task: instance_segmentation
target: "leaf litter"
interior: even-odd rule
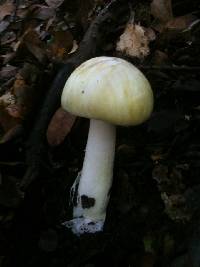
[[[198,229],[200,212],[199,183],[200,164],[199,145],[200,118],[198,100],[200,96],[199,85],[200,60],[198,56],[200,52],[199,25],[200,13],[198,1],[172,1],[154,0],[150,3],[138,1],[129,8],[129,13],[134,10],[134,20],[130,20],[130,14],[116,19],[119,25],[113,30],[110,22],[104,25],[105,32],[109,32],[105,42],[98,50],[98,55],[120,56],[137,65],[147,76],[151,83],[155,97],[155,109],[149,121],[140,127],[118,128],[118,135],[114,175],[114,184],[112,190],[105,231],[99,235],[82,237],[78,240],[60,225],[61,220],[71,217],[71,211],[67,204],[67,200],[71,185],[81,167],[88,128],[87,120],[76,118],[57,107],[43,136],[46,147],[45,153],[52,163],[47,167],[43,161],[41,176],[29,186],[28,190],[22,196],[19,185],[26,170],[26,153],[29,149],[28,138],[38,118],[38,111],[41,107],[57,71],[68,59],[79,51],[79,45],[87,29],[103,7],[111,1],[50,0],[42,1],[27,1],[3,1],[0,5],[0,43],[1,47],[0,58],[2,65],[0,72],[0,186],[0,247],[5,260],[3,266],[25,265],[32,266],[41,263],[52,266],[155,266],[181,266],[182,259],[190,259],[190,266],[197,264],[198,250],[200,246]],[[122,8],[126,5],[126,1],[117,1]]]

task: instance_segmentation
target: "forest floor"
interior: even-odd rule
[[[1,62],[0,79],[0,267],[34,267],[38,266],[59,267],[91,266],[156,267],[200,267],[200,4],[198,0],[153,1],[101,0],[43,0],[1,0],[0,5],[0,58]],[[88,130],[88,120],[71,115],[60,108],[60,97],[63,86],[73,69],[89,58],[102,55],[120,57],[129,61],[140,69],[147,77],[152,87],[155,101],[153,113],[148,121],[136,127],[117,127],[117,138],[113,185],[108,207],[104,231],[94,234],[87,234],[77,237],[61,223],[72,218],[72,208],[69,204],[70,189],[82,165]]]

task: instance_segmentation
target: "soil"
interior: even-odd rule
[[[198,0],[183,0],[167,1],[152,1],[123,1],[119,0],[107,1],[54,0],[38,1],[20,0],[16,1],[0,1],[0,35],[1,45],[0,58],[2,65],[0,75],[0,267],[33,267],[37,266],[62,267],[122,266],[147,267],[196,267],[200,265],[200,100],[200,5]],[[100,55],[122,57],[138,67],[147,77],[153,89],[155,102],[154,109],[150,119],[141,125],[133,127],[117,127],[117,139],[113,181],[104,230],[98,233],[76,236],[61,223],[72,218],[72,208],[70,204],[70,189],[82,166],[89,123],[87,119],[76,118],[60,110],[60,97],[63,86],[72,71],[85,60]],[[134,10],[134,24],[141,25],[146,32],[154,33],[146,45],[147,54],[132,55],[116,50],[116,45]]]

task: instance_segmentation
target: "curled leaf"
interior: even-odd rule
[[[9,21],[4,20],[0,22],[0,33],[1,33],[7,29],[10,23]]]
[[[68,54],[72,54],[72,53],[76,52],[77,48],[78,50],[78,45],[76,40],[73,40],[73,46],[70,52],[68,52]]]
[[[0,105],[1,107],[5,107],[9,105],[14,104],[16,101],[15,96],[10,92],[8,92],[6,93],[0,97]]]
[[[14,66],[10,65],[6,65],[8,66],[3,67],[0,72],[0,77],[1,77],[0,79],[6,80],[16,75],[16,74],[18,70],[18,68]]]
[[[15,7],[13,3],[10,2],[12,1],[6,1],[4,4],[0,5],[0,20],[3,20],[6,16],[10,15],[14,12],[15,8]]]
[[[51,121],[47,130],[47,139],[50,146],[56,146],[63,142],[63,141],[65,138],[69,133],[75,121],[76,117],[61,108],[59,108],[54,115]]]
[[[165,27],[168,29],[175,30],[184,30],[189,27],[192,23],[196,21],[197,19],[194,15],[190,14],[186,14],[188,15],[181,16],[174,18],[169,21],[168,22]]]
[[[48,45],[47,52],[48,56],[50,59],[51,60],[60,61],[66,58],[68,54],[68,52],[72,51],[72,48],[74,44],[72,34],[68,31],[55,31],[57,32],[52,32],[52,42]]]
[[[173,18],[173,14],[172,9],[171,0],[153,0],[151,4],[151,14],[162,23],[166,23],[168,21]]]
[[[148,55],[150,51],[149,48],[149,42],[156,38],[153,30],[149,29],[147,29],[137,24],[128,23],[123,34],[120,37],[120,39],[118,43],[117,42],[116,50],[120,52],[124,53],[129,56],[134,57],[143,58]]]
[[[34,5],[35,9],[32,16],[37,19],[46,20],[51,18],[55,16],[56,12],[55,14],[55,9],[44,5],[35,5],[35,7]]]
[[[167,54],[164,52],[160,50],[155,50],[154,54],[152,58],[152,63],[154,63],[156,65],[168,64],[169,63],[169,59]]]
[[[20,105],[14,104],[9,105],[7,108],[6,106],[6,111],[7,111],[9,115],[15,118],[20,118],[22,119],[23,117],[22,112],[23,114],[22,107]]]

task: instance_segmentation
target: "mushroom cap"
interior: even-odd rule
[[[142,72],[135,67],[130,63],[122,59],[114,57],[107,57],[103,56],[93,58],[83,63],[77,68],[73,72],[67,80],[63,90],[61,101],[62,107],[69,112],[82,117],[102,120],[117,125],[136,125],[145,121],[151,114],[153,107],[153,95],[150,84]]]

